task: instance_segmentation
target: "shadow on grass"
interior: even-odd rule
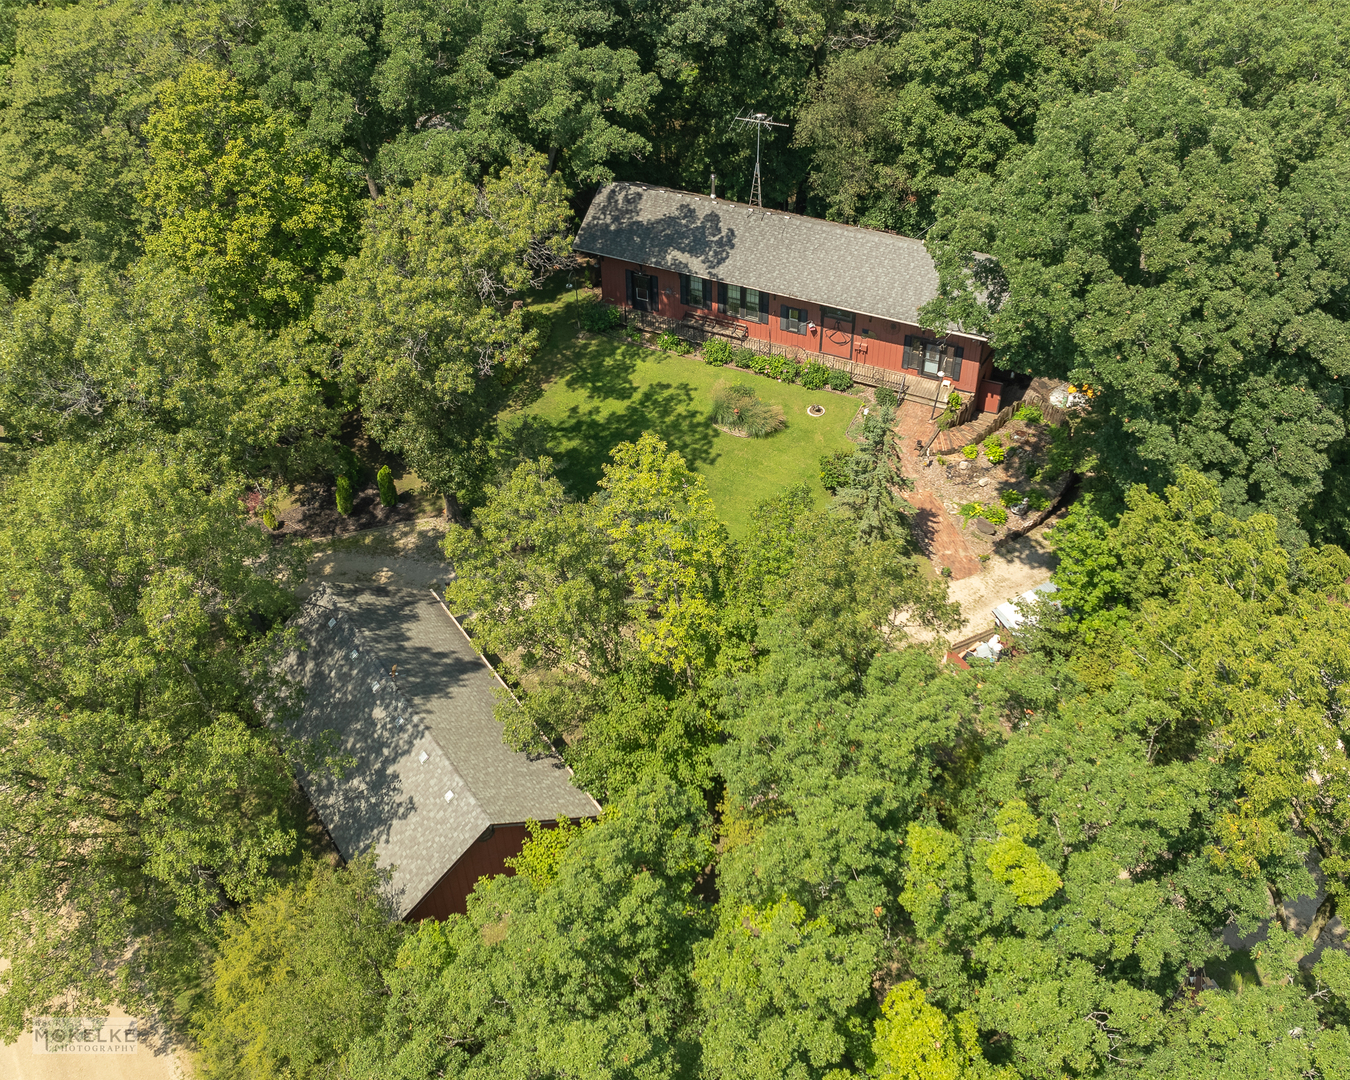
[[[632,380],[640,360],[660,363],[660,353],[645,352],[634,346],[616,346],[610,341],[603,340],[594,342],[574,342],[572,348],[574,362],[564,384],[570,389],[583,391],[591,398],[608,401],[630,401],[638,391]]]
[[[624,397],[632,400],[621,410],[609,411],[599,406],[571,406],[566,416],[547,422],[550,443],[559,457],[559,476],[575,495],[584,498],[596,490],[613,447],[619,443],[635,441],[647,431],[655,432],[671,449],[680,453],[691,469],[712,465],[719,456],[713,447],[716,434],[703,403],[695,404],[695,388],[687,384],[654,383],[640,390],[628,385]]]

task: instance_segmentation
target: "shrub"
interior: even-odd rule
[[[731,363],[738,367],[753,370],[752,363],[757,355],[751,350],[743,346],[733,347]]]
[[[983,446],[987,458],[992,464],[997,464],[1003,461],[1005,456],[1005,450],[1002,442],[996,435],[992,435],[984,440]]]
[[[1042,479],[1052,481],[1064,473],[1073,470],[1078,462],[1074,447],[1071,443],[1071,433],[1067,425],[1051,428],[1051,443],[1045,464],[1039,473]]]
[[[939,455],[937,458],[937,462],[939,466],[945,467],[948,463],[943,456]]]
[[[973,443],[961,448],[961,452],[964,457],[969,460],[973,460],[978,456],[979,450],[978,446]]]
[[[886,387],[879,387],[875,392],[875,398],[876,404],[880,407],[888,407],[895,408],[898,404],[898,396],[893,389]]]
[[[782,407],[763,402],[756,396],[751,388],[742,384],[728,384],[720,381],[713,389],[713,421],[723,427],[750,437],[762,437],[782,428],[785,422]]]
[[[770,372],[771,357],[756,353],[750,352],[746,359],[745,365],[748,369],[757,374],[766,375]]]
[[[836,391],[843,392],[852,389],[854,383],[852,377],[846,372],[836,369],[830,369],[828,380],[830,388]]]
[[[384,465],[379,470],[376,477],[382,506],[391,507],[398,504],[398,494],[389,465]]]
[[[538,346],[541,347],[548,342],[552,328],[552,320],[550,316],[537,309],[526,307],[521,311],[522,328],[528,332],[533,331],[537,333]]]
[[[795,360],[788,357],[770,357],[766,373],[768,377],[781,380],[785,382],[795,382],[798,374],[798,366]]]
[[[820,390],[829,384],[830,369],[824,365],[816,362],[810,362],[801,372],[801,385],[808,390]]]
[[[824,487],[831,492],[847,483],[850,478],[850,463],[855,451],[847,450],[840,450],[821,456],[820,461],[820,476]]]
[[[624,329],[623,333],[628,339],[634,343],[640,343],[642,339],[642,330],[637,326],[629,326]]]
[[[263,508],[262,515],[262,521],[266,529],[270,531],[275,531],[278,527],[278,520],[272,508],[269,506]]]
[[[656,347],[663,351],[684,355],[692,350],[692,344],[672,332],[668,331],[661,334],[656,341]]]
[[[580,301],[577,316],[579,323],[584,330],[595,332],[603,332],[621,326],[624,320],[622,312],[616,307],[600,302],[593,297]]]
[[[983,504],[976,502],[968,502],[960,506],[958,513],[964,523],[968,523],[971,518],[982,515],[984,511]]]
[[[1037,491],[1030,491],[1026,497],[1029,509],[1036,512],[1042,511],[1046,509],[1050,506],[1050,501],[1044,493]]]
[[[992,524],[1000,527],[1006,525],[1008,518],[1008,512],[1002,505],[994,504],[989,504],[984,506],[982,515]]]
[[[1011,507],[1022,501],[1023,496],[1015,490],[1011,489],[1003,490],[999,495],[999,499],[1004,507]]]
[[[1023,404],[1018,407],[1014,414],[1014,419],[1020,421],[1031,423],[1044,423],[1043,413],[1038,406],[1031,404]]]
[[[732,362],[734,354],[733,346],[725,340],[718,339],[704,343],[702,350],[703,361],[709,365],[724,366]]]
[[[337,477],[336,490],[336,503],[338,511],[345,516],[351,514],[354,506],[353,487],[352,482],[346,475]]]
[[[955,425],[957,418],[964,403],[962,396],[957,392],[952,392],[949,397],[942,413],[938,418],[936,423],[939,430],[946,430]]]

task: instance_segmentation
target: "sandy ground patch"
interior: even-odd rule
[[[9,1045],[0,1044],[0,1075],[9,1080],[188,1080],[193,1074],[184,1057],[148,1040],[141,1043],[135,1053],[118,1055],[64,1055],[34,1053],[32,1031],[25,1031],[16,1043]],[[125,1016],[115,1008],[109,1011],[111,1016]]]
[[[1061,517],[1057,515],[1025,536],[1002,544],[992,553],[979,574],[949,583],[949,598],[960,604],[964,619],[962,627],[953,633],[949,640],[955,641],[994,627],[992,612],[994,608],[1049,580],[1057,563],[1047,533]]]
[[[443,518],[425,518],[419,520],[365,530],[356,534],[315,543],[310,561],[306,586],[300,590],[302,600],[320,581],[374,584],[443,590],[451,571],[439,545],[450,525]]]

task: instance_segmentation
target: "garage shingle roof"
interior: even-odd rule
[[[751,288],[789,300],[795,299],[920,326],[919,308],[938,295],[938,273],[921,240],[649,185],[613,182],[596,195],[575,240],[575,251]]]
[[[339,779],[318,769],[299,777],[334,843],[346,860],[376,847],[380,865],[396,867],[393,879],[399,917],[405,916],[490,826],[595,816],[600,808],[590,796],[572,785],[570,772],[556,756],[518,754],[502,743],[502,728],[492,715],[498,681],[457,625],[430,592],[381,587],[361,589],[323,585],[291,622],[308,647],[288,654],[282,667],[308,691],[304,709],[287,727],[296,738],[314,739],[329,730],[337,737],[336,751],[356,762]]]

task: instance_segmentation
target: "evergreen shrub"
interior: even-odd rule
[[[383,506],[390,507],[397,505],[398,499],[398,494],[389,465],[383,465],[377,473],[377,484],[379,489],[380,499]]]

